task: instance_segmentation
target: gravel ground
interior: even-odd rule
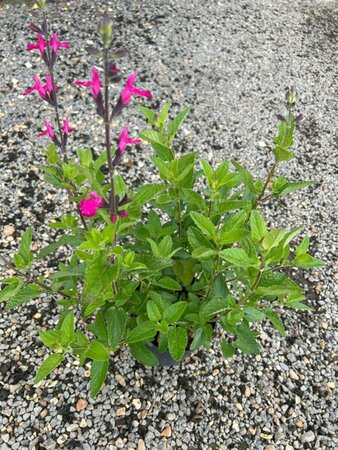
[[[316,185],[277,204],[268,206],[267,213],[272,224],[291,226],[301,223],[312,237],[312,252],[327,263],[326,269],[294,274],[305,288],[313,313],[285,311],[283,317],[288,333],[284,339],[267,325],[262,333],[262,355],[254,357],[237,356],[229,361],[223,361],[217,341],[210,352],[198,352],[178,367],[145,369],[123,352],[112,359],[111,371],[104,389],[95,401],[87,398],[89,368],[78,368],[75,361],[70,361],[37,388],[32,385],[35,367],[47,354],[37,338],[38,328],[52,326],[56,319],[55,302],[44,298],[10,314],[1,311],[0,322],[0,449],[82,449],[86,450],[113,449],[253,450],[338,449],[336,379],[337,359],[337,220],[337,108],[337,3],[327,0],[250,0],[166,0],[101,0],[95,8],[92,1],[80,0],[74,2],[54,2],[50,9],[58,14],[53,23],[63,39],[71,41],[72,48],[62,53],[63,67],[58,77],[64,108],[76,130],[72,137],[72,148],[86,144],[98,152],[102,147],[104,137],[88,93],[71,85],[73,79],[86,79],[94,59],[85,53],[84,47],[94,41],[97,18],[107,7],[116,20],[116,45],[129,47],[130,57],[120,65],[128,73],[137,68],[142,86],[155,94],[154,108],[171,96],[175,109],[192,104],[192,111],[178,142],[179,149],[199,150],[202,157],[217,160],[226,157],[241,161],[257,175],[263,175],[272,161],[269,144],[276,127],[275,114],[283,112],[281,104],[286,86],[294,84],[300,94],[298,105],[306,119],[298,133],[294,160],[283,168],[284,174],[295,180],[308,179],[317,181]],[[38,55],[29,54],[23,49],[34,36],[26,27],[32,19],[32,7],[20,3],[0,5],[0,98],[1,110],[0,158],[1,246],[6,254],[13,252],[24,229],[30,225],[39,235],[38,248],[54,238],[47,234],[46,222],[59,216],[69,207],[65,195],[56,192],[45,185],[37,167],[43,160],[41,142],[35,137],[50,111],[35,99],[23,97],[22,92],[31,85],[32,75],[43,71]],[[125,175],[136,182],[148,179],[153,170],[147,159],[151,151],[145,146],[128,150],[129,165]],[[142,122],[129,108],[128,122],[136,133]],[[128,120],[125,112],[116,127],[117,132]],[[52,271],[57,261],[54,257],[43,270]]]

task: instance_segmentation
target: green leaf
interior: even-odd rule
[[[164,131],[164,127],[168,119],[168,113],[170,109],[172,103],[171,101],[167,101],[158,116],[156,120],[155,125],[160,128],[161,132],[163,132]]]
[[[155,123],[155,112],[152,110],[146,107],[142,106],[136,106],[135,109],[140,112],[145,116],[151,126],[152,125]]]
[[[168,323],[173,323],[178,321],[184,312],[188,304],[188,303],[184,301],[180,301],[175,303],[171,305],[164,311],[163,320],[164,320]]]
[[[313,310],[312,309],[312,308],[306,305],[301,302],[297,301],[288,301],[285,305],[288,307],[298,310],[309,311]]]
[[[53,349],[56,347],[60,347],[61,345],[61,335],[60,330],[45,331],[41,330],[40,332],[39,330],[39,337],[43,344],[47,347]]]
[[[81,244],[82,240],[83,239],[78,236],[72,235],[63,235],[59,240],[53,243],[48,245],[41,250],[38,254],[36,258],[38,259],[42,259],[43,258],[60,247],[64,245],[68,245],[75,246]]]
[[[222,231],[220,237],[220,244],[224,245],[229,244],[236,242],[238,242],[244,239],[248,236],[249,232],[245,229],[241,228],[237,229],[236,229],[229,231]]]
[[[59,159],[56,147],[55,143],[51,144],[45,150],[45,154],[49,163],[54,164],[59,162]]]
[[[170,235],[168,235],[163,238],[163,240],[159,243],[158,247],[160,252],[160,256],[164,257],[168,257],[170,254],[172,249],[173,243],[173,241]]]
[[[214,188],[213,181],[213,173],[212,169],[210,165],[207,160],[202,160],[201,163],[203,171],[208,183],[209,187],[212,189]]]
[[[211,249],[206,247],[200,247],[196,249],[192,252],[192,254],[193,258],[200,259],[206,259],[218,254],[217,253],[216,250]]]
[[[11,298],[22,288],[23,284],[19,279],[17,279],[12,282],[6,285],[0,292],[0,303],[7,300]]]
[[[62,325],[60,329],[61,339],[62,346],[66,347],[70,345],[72,342],[74,338],[74,313],[73,311],[69,311],[65,317],[62,323]]]
[[[37,384],[56,368],[64,359],[64,355],[62,354],[50,354],[40,367],[37,372],[35,378],[35,384]]]
[[[148,184],[146,185],[141,187],[138,191],[134,196],[132,202],[133,206],[137,205],[142,206],[146,203],[155,198],[155,197],[166,189],[166,185],[164,184]]]
[[[215,225],[211,222],[212,221],[201,214],[194,211],[190,213],[191,217],[200,230],[204,233],[211,239],[215,237],[216,233],[216,229]]]
[[[157,143],[152,143],[151,145],[154,150],[159,158],[164,161],[171,161],[174,159],[174,155],[173,151],[170,147]]]
[[[230,358],[235,355],[236,350],[234,346],[230,344],[224,339],[223,339],[221,344],[221,348],[223,356],[226,358]]]
[[[106,378],[108,371],[109,365],[109,361],[100,361],[94,360],[92,363],[91,367],[90,382],[90,397],[95,398],[99,392]]]
[[[85,167],[89,168],[91,164],[93,161],[93,157],[92,152],[90,148],[86,148],[88,149],[77,149],[77,151],[76,152],[79,159],[81,165]]]
[[[185,108],[185,109],[178,113],[171,123],[169,124],[168,129],[168,138],[170,142],[172,142],[175,136],[181,127],[184,121],[190,110],[190,108]]]
[[[250,216],[251,236],[254,243],[258,243],[259,242],[264,238],[267,233],[267,229],[263,218],[258,211],[254,210],[253,209]]]
[[[32,231],[31,229],[27,229],[23,235],[20,242],[18,251],[18,255],[24,260],[26,266],[32,262],[33,258],[32,251],[31,253],[30,248],[32,240]]]
[[[279,332],[282,336],[286,336],[286,332],[282,321],[278,314],[276,312],[269,308],[265,308],[264,311],[264,312],[269,320],[272,324]]]
[[[144,343],[141,342],[136,344],[131,344],[129,345],[130,351],[132,355],[138,362],[147,366],[154,367],[158,365],[159,364],[158,360],[154,354],[148,349],[146,347]]]
[[[147,313],[149,320],[151,320],[153,322],[158,322],[161,318],[161,313],[158,308],[156,304],[153,300],[149,300],[147,303]]]
[[[173,327],[168,328],[168,344],[169,352],[171,356],[175,361],[179,361],[184,355],[186,350],[188,339],[187,330],[183,328]]]
[[[17,292],[8,300],[6,305],[5,308],[6,311],[10,310],[22,305],[35,298],[39,296],[42,292],[42,291],[41,287],[35,284],[30,284],[21,289]]]
[[[203,304],[200,310],[200,317],[205,321],[210,319],[221,312],[225,311],[229,308],[230,302],[229,304],[230,297],[215,297]]]
[[[129,333],[126,339],[127,344],[132,344],[138,342],[152,339],[155,335],[156,333],[156,329],[154,324],[150,321],[147,321],[142,323],[132,330]]]
[[[278,178],[280,179],[275,180],[275,181],[272,186],[272,191],[274,195],[281,197],[288,195],[288,194],[302,189],[315,184],[315,183],[310,181],[294,182],[289,182],[283,177]]]
[[[307,236],[305,236],[302,241],[297,247],[295,253],[296,257],[297,257],[303,254],[306,254],[307,250],[308,252],[309,244],[309,237]]]
[[[236,347],[237,347],[245,354],[258,354],[260,350],[259,346],[253,334],[247,325],[243,324],[236,326],[237,341],[236,339],[235,343]]]
[[[227,249],[223,250],[218,254],[232,265],[245,268],[246,267],[254,267],[258,268],[260,264],[259,258],[255,255],[256,256],[249,256],[243,249],[236,248]]]
[[[265,312],[259,309],[254,307],[249,306],[244,308],[245,319],[249,322],[258,322],[264,320],[266,316]]]
[[[325,264],[322,260],[318,259],[317,259],[306,253],[307,254],[302,254],[295,257],[295,258],[292,262],[292,264],[298,267],[305,269],[307,269],[319,267],[323,267],[326,265]]]
[[[160,177],[165,180],[168,180],[172,181],[174,179],[175,175],[173,171],[170,163],[166,162],[161,159],[157,157],[150,157],[151,161],[155,164],[160,173]]]
[[[105,343],[108,341],[108,333],[106,325],[102,311],[98,311],[96,315],[95,320],[94,322],[88,325],[88,330],[92,332],[98,339],[99,340]]]
[[[152,144],[159,144],[165,146],[167,146],[167,142],[165,137],[160,133],[156,131],[152,130],[146,130],[139,133],[139,137],[147,142],[148,142]]]
[[[109,358],[109,354],[105,346],[100,342],[96,340],[93,340],[90,344],[87,350],[87,357],[96,361],[107,361]]]
[[[256,293],[259,295],[266,296],[275,296],[292,294],[292,293],[300,291],[300,287],[293,285],[273,285],[266,287],[260,286],[256,289]]]
[[[195,273],[195,263],[192,259],[188,259],[186,260],[176,260],[172,268],[175,274],[182,283],[186,286],[190,285],[194,277]]]
[[[273,149],[276,159],[277,162],[286,161],[288,161],[292,159],[293,157],[293,153],[288,150],[287,150],[284,148],[278,146]]]
[[[215,250],[215,248],[211,242],[207,240],[205,236],[195,227],[191,226],[190,228],[189,226],[187,233],[188,241],[192,248],[195,249],[202,247],[206,247],[212,250]]]
[[[114,348],[118,346],[122,338],[124,333],[127,320],[127,316],[125,311],[121,308],[111,307],[106,311],[105,316],[107,322],[108,338],[108,344]]]
[[[182,286],[175,280],[167,276],[165,276],[158,280],[154,281],[153,282],[154,285],[162,287],[164,289],[178,291],[182,289]]]

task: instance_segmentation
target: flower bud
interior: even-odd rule
[[[286,95],[286,99],[288,106],[294,106],[296,101],[296,92],[294,87],[290,87],[287,91]]]
[[[46,0],[38,0],[37,3],[39,7],[39,8],[44,10],[46,7]]]
[[[113,28],[113,24],[112,20],[108,15],[104,15],[104,16],[100,21],[98,26],[98,30],[103,42],[104,48],[107,49],[109,48],[112,41]]]

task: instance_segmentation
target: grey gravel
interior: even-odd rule
[[[177,367],[148,369],[136,364],[127,352],[121,352],[112,359],[111,373],[101,394],[80,412],[75,411],[77,400],[87,398],[89,367],[79,369],[75,361],[69,361],[39,387],[33,387],[34,371],[47,354],[36,336],[40,327],[52,327],[56,319],[55,303],[46,297],[10,314],[2,312],[0,319],[0,449],[84,449],[217,450],[236,449],[273,450],[314,449],[328,450],[338,448],[336,379],[337,361],[337,177],[337,2],[328,0],[304,0],[298,3],[287,0],[227,0],[211,1],[149,0],[52,2],[50,9],[59,16],[53,22],[63,40],[69,40],[73,46],[62,54],[62,71],[56,76],[64,102],[61,110],[69,116],[75,129],[70,141],[71,151],[79,146],[90,146],[97,154],[103,147],[103,135],[88,92],[72,86],[74,79],[87,79],[92,65],[97,63],[83,48],[95,42],[96,22],[106,8],[116,19],[116,42],[130,49],[130,57],[120,63],[125,74],[138,69],[141,86],[154,92],[153,108],[157,107],[170,97],[176,110],[190,104],[192,111],[177,142],[179,151],[198,150],[203,158],[219,162],[223,157],[236,159],[260,176],[265,174],[271,162],[270,142],[276,127],[275,114],[283,112],[281,104],[286,86],[294,84],[299,92],[298,108],[306,117],[297,134],[294,159],[279,172],[293,179],[312,179],[318,184],[279,203],[267,205],[266,212],[272,226],[292,226],[302,224],[312,239],[312,252],[327,263],[326,268],[308,273],[295,271],[294,275],[306,290],[311,313],[284,312],[283,319],[289,334],[283,339],[267,324],[262,335],[262,355],[254,357],[239,355],[227,362],[222,359],[218,341],[209,352],[198,351]],[[31,84],[33,75],[43,71],[39,56],[26,53],[25,46],[34,39],[26,24],[34,19],[32,7],[20,3],[0,5],[0,76],[1,131],[0,138],[0,199],[1,247],[8,255],[15,251],[24,228],[31,226],[40,240],[36,249],[55,239],[46,224],[70,208],[66,196],[45,185],[37,166],[43,162],[42,142],[36,138],[45,118],[51,118],[49,108],[21,94]],[[126,177],[139,183],[152,178],[153,168],[149,161],[150,149],[144,146],[128,149],[126,158],[133,162],[124,169]],[[128,123],[135,134],[145,123],[130,109],[115,125],[117,131]],[[40,269],[49,274],[66,253],[61,250]],[[169,438],[162,437],[161,433],[169,424],[173,431]],[[118,408],[124,408],[124,415],[117,415]]]

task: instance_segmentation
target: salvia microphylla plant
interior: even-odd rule
[[[66,51],[70,44],[59,40],[58,35],[50,30],[44,10],[42,25],[31,24],[30,28],[36,35],[35,43],[28,45],[27,50],[38,52],[46,66],[46,74],[41,78],[34,76],[34,85],[25,91],[25,96],[34,93],[50,105],[55,117],[54,121],[45,121],[45,129],[38,135],[52,140],[46,151],[45,180],[54,187],[66,190],[74,206],[74,213],[63,215],[48,226],[61,232],[59,238],[35,255],[31,251],[32,231],[26,230],[12,262],[0,256],[17,274],[3,281],[4,287],[0,294],[8,311],[46,293],[57,297],[61,313],[56,329],[40,332],[40,339],[50,350],[50,354],[36,373],[36,382],[40,382],[70,354],[79,356],[81,365],[91,359],[91,395],[96,397],[108,373],[110,354],[126,346],[136,360],[150,367],[159,364],[150,344],[156,345],[159,353],[168,351],[174,360],[179,361],[188,349],[209,348],[216,323],[223,329],[222,350],[225,357],[231,357],[239,349],[246,355],[260,352],[255,325],[268,319],[283,336],[285,331],[278,313],[279,308],[310,309],[301,301],[305,298],[302,289],[284,273],[283,269],[293,267],[305,269],[321,266],[322,262],[308,254],[309,239],[305,236],[293,251],[290,244],[303,229],[268,228],[260,211],[265,199],[281,197],[312,184],[308,182],[291,182],[283,177],[274,177],[279,164],[294,158],[291,149],[295,129],[302,116],[294,116],[295,93],[292,88],[286,94],[287,114],[279,117],[280,123],[273,150],[274,161],[265,181],[255,178],[237,162],[224,161],[215,168],[203,159],[198,167],[196,151],[179,156],[175,153],[173,141],[189,111],[184,109],[169,121],[170,102],[166,103],[159,114],[144,106],[136,107],[147,118],[148,126],[136,139],[128,136],[128,127],[124,127],[119,136],[117,149],[111,144],[111,119],[122,114],[135,96],[152,99],[150,92],[137,88],[137,73],[128,77],[115,104],[111,107],[110,88],[122,78],[115,60],[127,53],[123,50],[111,50],[112,36],[112,21],[105,16],[98,25],[103,49],[92,48],[88,50],[103,58],[103,72],[93,67],[89,81],[74,81],[79,88],[90,88],[97,112],[103,119],[106,144],[104,151],[96,158],[89,149],[78,149],[76,159],[68,152],[69,136],[72,131],[68,117],[61,117],[58,102],[59,88],[55,80],[55,65],[60,51]],[[118,169],[127,145],[140,144],[141,139],[149,143],[156,154],[150,159],[159,172],[160,181],[135,188],[127,187]],[[48,281],[32,275],[32,266],[62,246],[68,246],[70,254]],[[108,181],[100,168],[108,164]]]

